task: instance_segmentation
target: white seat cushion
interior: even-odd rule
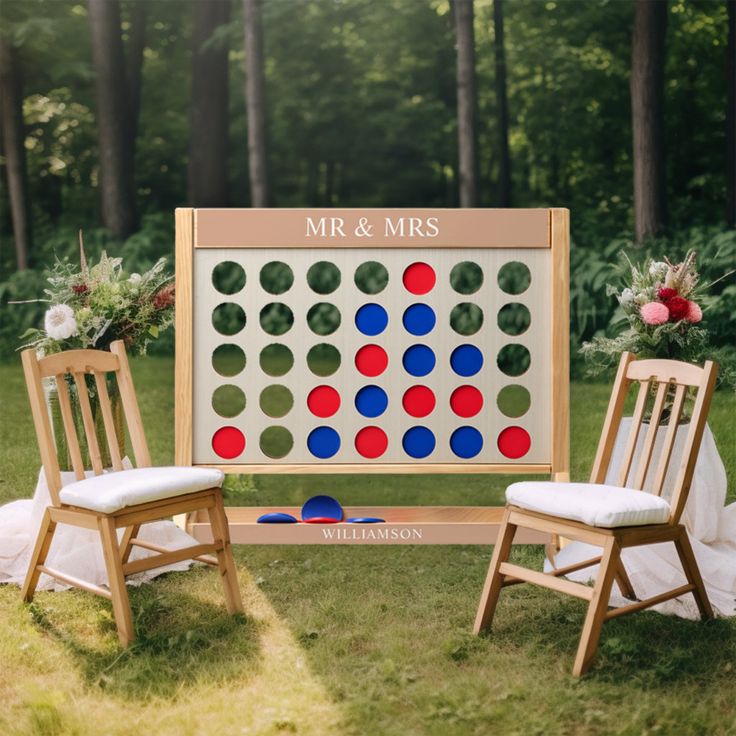
[[[518,482],[509,486],[505,494],[508,503],[525,509],[584,523],[592,526],[609,528],[666,523],[669,517],[671,506],[663,499],[647,492],[607,485],[579,483],[537,482]]]
[[[113,472],[108,472],[66,485],[61,490],[59,495],[62,503],[104,513],[112,513],[125,507],[178,496],[215,487],[221,487],[225,476],[220,470],[207,468],[183,467],[170,466],[132,469]]]

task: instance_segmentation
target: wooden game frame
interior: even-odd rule
[[[567,209],[223,209],[176,209],[176,293],[175,464],[193,466],[193,398],[194,252],[200,248],[337,248],[366,247],[365,239],[346,227],[347,235],[336,241],[329,231],[313,232],[309,243],[304,238],[304,218],[339,218],[348,223],[379,222],[386,218],[436,218],[442,228],[441,242],[428,241],[425,234],[405,234],[399,243],[396,236],[377,231],[371,241],[370,248],[549,248],[551,256],[549,302],[551,333],[549,375],[551,397],[549,427],[551,441],[550,462],[542,463],[329,463],[272,463],[264,464],[196,463],[221,469],[227,473],[267,474],[348,473],[370,474],[477,473],[530,474],[548,475],[555,480],[569,480],[569,213]],[[365,507],[345,509],[350,516],[379,516],[388,522],[378,528],[340,524],[339,530],[328,530],[320,525],[258,525],[255,520],[266,511],[286,511],[298,516],[298,508],[230,507],[227,511],[234,543],[280,544],[303,543],[405,544],[494,543],[503,507]],[[212,537],[208,521],[196,513],[178,521],[201,541]],[[538,533],[532,532],[515,540],[520,543],[545,541]]]

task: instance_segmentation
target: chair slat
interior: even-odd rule
[[[684,509],[689,492],[696,463],[717,377],[717,367],[712,361],[706,361],[704,368],[703,377],[696,396],[689,428],[670,505],[672,510],[670,518],[670,523],[677,524]]]
[[[687,390],[687,386],[681,384],[676,387],[672,408],[654,481],[651,491],[656,495],[661,496],[673,449],[678,427],[679,421],[682,411]]]
[[[119,444],[109,396],[104,373],[95,371],[94,376],[98,394],[99,403],[102,414],[106,437],[113,469],[117,471],[123,469],[119,448]]]
[[[85,469],[75,423],[68,390],[64,374],[59,373],[55,377],[60,409],[62,417],[64,429],[71,459],[73,469],[77,480],[83,480],[85,477]]]
[[[118,388],[121,396],[126,420],[137,467],[151,467],[151,461],[139,408],[136,396],[129,364],[123,341],[118,340],[111,343],[110,348],[111,352],[117,356],[119,363],[119,369],[117,373]]]
[[[669,382],[660,382],[658,386],[649,425],[635,475],[634,486],[636,489],[643,490],[658,432],[660,421],[669,389],[670,385]]]
[[[95,475],[100,475],[103,471],[103,465],[95,430],[94,419],[85,380],[85,374],[80,372],[74,372],[73,374],[78,394],[79,401],[91,463]]]
[[[649,385],[648,381],[640,381],[640,387],[635,406],[634,412],[632,418],[632,424],[620,469],[618,485],[625,488],[630,470],[640,431],[649,391]]]

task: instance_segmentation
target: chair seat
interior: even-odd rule
[[[130,469],[114,472],[108,472],[66,485],[60,491],[59,496],[62,503],[103,513],[112,513],[126,507],[179,496],[221,486],[225,476],[220,470],[208,468],[182,467],[171,466]]]
[[[509,486],[505,494],[508,503],[525,509],[565,519],[581,522],[596,527],[611,528],[666,523],[670,514],[670,506],[667,501],[653,494],[637,490],[601,484],[544,482],[519,482]]]

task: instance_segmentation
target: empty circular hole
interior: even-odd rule
[[[512,418],[516,418],[522,416],[527,412],[530,406],[530,392],[524,387],[517,384],[512,384],[502,388],[497,397],[497,404],[500,411],[506,416]]]
[[[499,311],[497,318],[498,327],[507,335],[516,336],[523,334],[529,328],[531,321],[531,315],[527,306],[523,304],[515,302],[504,305]]]
[[[229,418],[235,417],[244,410],[246,403],[246,398],[244,393],[241,388],[232,384],[225,384],[214,390],[212,397],[212,406],[214,410],[219,416]]]
[[[212,322],[213,326],[218,333],[229,336],[236,334],[242,330],[246,323],[246,316],[243,308],[239,305],[232,302],[228,302],[217,305],[213,311],[212,318]]]
[[[270,335],[277,336],[284,334],[291,328],[294,322],[294,318],[292,310],[285,304],[278,302],[272,302],[263,307],[260,313],[260,323],[263,330]]]
[[[465,336],[475,334],[481,327],[483,323],[483,313],[481,308],[476,304],[468,302],[464,302],[456,305],[451,311],[450,320],[450,324],[453,330],[458,333]]]
[[[316,334],[322,336],[332,334],[340,326],[341,320],[341,316],[337,307],[333,304],[325,302],[321,302],[312,306],[307,313],[307,322],[311,330]]]
[[[328,294],[333,292],[337,289],[341,282],[341,275],[339,270],[335,264],[325,261],[321,261],[312,265],[307,272],[307,282],[311,289],[319,294]]]
[[[261,433],[259,443],[262,453],[272,459],[284,458],[291,450],[294,443],[293,438],[289,430],[282,426],[272,426],[267,428]]]
[[[259,404],[262,412],[268,416],[274,418],[279,418],[284,416],[290,411],[293,406],[294,401],[292,393],[286,386],[275,384],[263,389],[260,395]]]
[[[236,375],[244,369],[246,362],[246,357],[244,351],[237,344],[220,344],[213,352],[212,359],[212,365],[214,369],[219,375],[227,377]]]
[[[455,291],[461,294],[468,295],[477,292],[482,285],[483,281],[483,272],[480,266],[473,262],[465,261],[455,265],[450,272],[450,284]]]
[[[340,366],[341,362],[341,357],[339,352],[335,346],[325,343],[320,343],[309,349],[307,356],[307,364],[310,370],[316,375],[324,377],[334,374]]]
[[[369,261],[360,265],[356,270],[354,278],[357,288],[361,291],[366,294],[372,295],[380,293],[386,287],[389,277],[387,269],[380,263],[373,261]]]
[[[243,289],[246,281],[246,275],[244,270],[241,265],[232,261],[225,261],[216,265],[212,272],[212,282],[215,289],[221,293],[229,295],[236,293]]]
[[[517,344],[506,344],[499,352],[497,358],[497,363],[499,368],[505,375],[512,376],[520,376],[528,370],[530,363],[530,355],[529,351],[525,346]]]
[[[259,358],[260,367],[263,372],[270,376],[281,376],[285,374],[293,367],[294,359],[292,351],[285,345],[277,343],[272,343],[262,349]]]
[[[260,275],[260,283],[263,289],[268,293],[276,295],[284,293],[290,289],[294,281],[294,276],[291,267],[285,263],[278,261],[273,261],[266,264],[261,268]]]
[[[525,264],[515,261],[504,264],[499,270],[497,279],[499,288],[506,293],[514,295],[521,294],[529,288],[531,281],[531,274],[529,269]]]

